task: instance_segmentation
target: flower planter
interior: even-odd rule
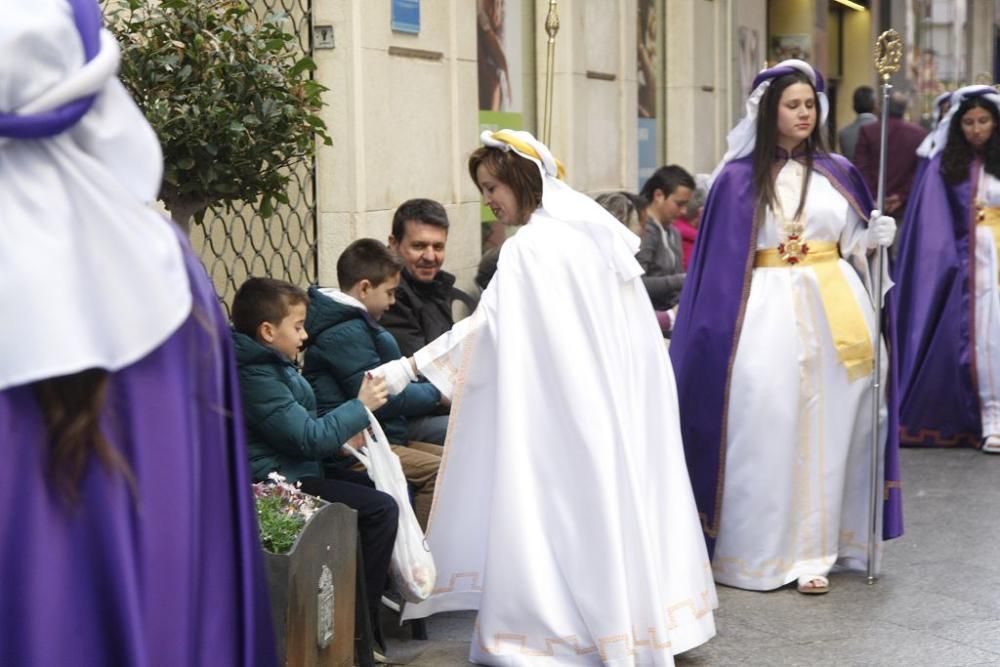
[[[357,546],[356,512],[341,504],[324,505],[308,520],[289,553],[275,554],[265,551],[265,557],[277,646],[280,664],[290,667],[351,667],[354,663],[355,605]]]

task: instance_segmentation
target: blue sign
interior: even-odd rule
[[[393,31],[417,34],[420,32],[420,0],[392,0],[391,11],[391,27]]]
[[[657,167],[656,156],[657,143],[656,138],[656,118],[638,118],[637,138],[638,142],[638,185],[640,189],[645,182],[655,171]]]

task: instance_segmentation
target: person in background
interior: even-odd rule
[[[696,186],[693,190],[684,214],[675,220],[674,225],[680,234],[681,239],[684,271],[687,271],[696,240],[698,227],[704,206],[708,188],[707,182],[708,174],[700,174],[695,177]]]
[[[840,153],[853,162],[855,148],[860,128],[865,125],[877,121],[875,94],[872,87],[865,85],[856,88],[853,94],[853,110],[857,114],[855,120],[840,130],[838,134]]]
[[[893,91],[890,96],[888,107],[887,152],[890,157],[886,162],[885,201],[885,213],[900,222],[904,219],[906,203],[917,171],[918,162],[916,158],[917,150],[928,133],[921,127],[904,119],[909,97],[900,91]],[[879,168],[882,122],[878,121],[862,126],[859,130],[854,156],[852,161],[861,173],[871,193],[877,193]]]
[[[452,327],[453,319],[451,306],[455,290],[455,275],[441,269],[445,260],[449,223],[446,211],[440,203],[429,199],[411,199],[400,205],[394,214],[388,247],[404,261],[399,283],[394,293],[395,299],[379,322],[396,340],[403,355],[410,355]]]
[[[645,201],[640,195],[636,195],[626,192],[611,192],[597,196],[596,201],[637,236],[641,236],[644,230],[642,214],[645,208]],[[654,310],[662,335],[667,336],[671,330],[672,316],[667,310]]]
[[[937,128],[930,160],[911,197],[901,235],[895,271],[895,315],[901,332],[897,352],[899,360],[901,442],[908,445],[950,447],[957,445],[979,447],[986,453],[1000,453],[1000,236],[1000,96],[994,88],[980,85],[961,88],[952,95],[950,109]]]
[[[203,267],[175,225],[146,206],[158,195],[164,163],[155,134],[115,75],[119,54],[115,41],[103,27],[100,8],[95,0],[4,2],[0,34],[0,306],[5,325],[0,336],[0,494],[6,509],[0,522],[0,576],[5,592],[0,598],[0,663],[7,665],[167,665],[269,667],[277,664],[270,608],[247,459],[233,350],[226,319]]]
[[[679,165],[668,165],[657,170],[644,184],[640,194],[648,203],[647,218],[636,258],[645,273],[643,280],[655,309],[668,310],[677,304],[685,278],[680,233],[673,223],[686,209],[695,186],[693,177]]]

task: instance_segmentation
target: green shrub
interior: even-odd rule
[[[121,79],[153,126],[163,146],[165,167],[161,199],[185,227],[191,214],[200,222],[207,207],[223,204],[230,208],[238,201],[258,204],[260,215],[270,217],[277,202],[288,203],[286,189],[292,167],[313,154],[317,135],[329,146],[331,142],[319,112],[325,87],[310,78],[317,65],[299,51],[296,35],[287,32],[288,18],[278,13],[259,18],[246,3],[232,0],[106,0],[107,23],[122,47]]]

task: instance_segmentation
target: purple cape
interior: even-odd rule
[[[677,380],[684,447],[695,497],[710,553],[714,550],[722,503],[726,440],[725,430],[731,365],[734,360],[755,257],[756,194],[752,181],[752,159],[748,157],[729,162],[718,176],[708,196],[679,306],[679,315],[669,351]],[[883,538],[888,539],[902,535],[902,520],[895,399],[894,364],[889,363],[888,413],[889,419],[885,456],[885,499],[883,506]],[[815,157],[814,167],[834,184],[860,216],[866,219],[872,207],[870,196],[859,172],[844,157],[833,155]],[[883,330],[892,350],[893,328],[889,321]]]
[[[940,174],[940,154],[930,161],[909,201],[900,235],[892,303],[899,330],[898,348],[900,388],[900,442],[905,445],[950,447],[957,446],[979,446],[982,435],[979,399],[974,368],[975,360],[973,300],[975,223],[972,201],[977,183],[978,161],[970,165],[970,177],[956,186],[947,185]]]
[[[135,477],[134,495],[124,478],[92,460],[81,477],[79,502],[69,509],[51,487],[44,426],[30,385],[0,391],[0,504],[0,580],[5,585],[0,600],[0,665],[201,665],[252,666],[276,664],[271,618],[246,454],[235,362],[227,323],[203,268],[184,247],[193,299],[192,314],[165,342],[141,360],[110,375],[104,433],[123,456]],[[73,335],[71,322],[67,322],[65,335]]]

